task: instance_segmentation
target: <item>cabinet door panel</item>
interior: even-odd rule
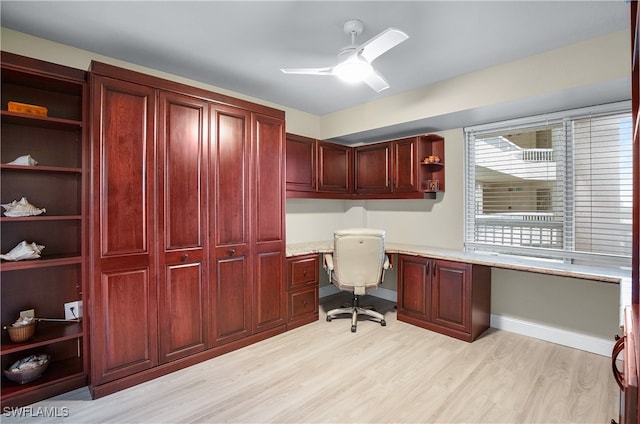
[[[376,144],[358,147],[354,149],[355,173],[355,193],[390,193],[392,188],[390,179],[391,161],[391,143],[376,143]]]
[[[165,229],[158,234],[160,252],[159,275],[160,335],[161,363],[204,350],[208,308],[206,285],[207,269],[203,261],[207,256],[207,227],[206,192],[207,174],[206,145],[208,127],[205,123],[208,115],[207,104],[191,97],[163,92],[159,96],[158,153],[158,183],[159,227]]]
[[[337,144],[319,141],[318,144],[318,164],[319,168],[318,173],[318,192],[324,192],[350,194],[352,190],[352,165],[351,148]]]
[[[469,265],[459,263],[443,261],[434,261],[436,269],[435,276],[432,282],[432,303],[431,318],[433,323],[457,330],[468,332],[470,331],[469,322],[469,309],[468,304],[470,297]]]
[[[204,350],[205,346],[205,337],[203,304],[204,282],[202,278],[203,272],[203,267],[201,263],[193,263],[185,265],[172,265],[166,267],[163,284],[160,291],[160,302],[162,306],[159,312],[160,329],[159,333],[160,339],[160,362],[167,362]]]
[[[277,326],[286,322],[285,282],[284,276],[285,256],[284,221],[284,198],[285,194],[284,179],[284,148],[285,138],[283,121],[266,116],[254,114],[253,119],[253,168],[255,172],[254,197],[252,213],[255,266],[253,272],[253,332]]]
[[[286,310],[284,280],[283,272],[285,259],[283,254],[277,250],[277,252],[263,253],[258,254],[256,260],[254,283],[254,331],[259,331],[285,323],[286,319]]]
[[[211,154],[210,159],[212,174],[210,181],[211,193],[210,200],[210,210],[216,210],[211,220],[211,229],[214,245],[213,260],[215,273],[210,276],[212,287],[211,295],[212,303],[216,305],[212,315],[214,339],[219,344],[241,338],[251,333],[251,309],[252,265],[249,227],[251,223],[249,186],[251,121],[249,113],[241,109],[212,104],[211,113]]]
[[[407,139],[397,140],[393,142],[394,155],[393,168],[394,179],[393,184],[393,192],[413,192],[418,191],[419,187],[418,178],[418,146],[416,137]]]
[[[95,306],[94,327],[93,335],[94,345],[92,351],[92,356],[99,366],[94,375],[93,383],[101,383],[123,377],[152,367],[157,364],[157,344],[155,320],[156,313],[154,303],[155,285],[150,279],[150,275],[147,269],[132,269],[103,273],[96,291],[99,296]]]
[[[119,80],[93,75],[93,122],[102,124],[93,126],[93,167],[96,172],[92,182],[94,195],[92,211],[94,226],[93,262],[91,268],[93,279],[90,291],[92,312],[91,327],[92,385],[103,383],[154,367],[158,362],[157,321],[157,306],[155,207],[155,140],[156,92],[152,88]]]
[[[249,261],[245,256],[223,258],[217,261],[217,272],[215,296],[215,320],[216,340],[218,344],[236,340],[245,336],[251,332],[250,316],[251,292],[248,279]]]
[[[266,249],[271,250],[278,247],[284,249],[284,198],[285,194],[284,179],[284,162],[285,156],[284,147],[284,128],[283,121],[260,115],[254,115],[254,152],[253,159],[255,174],[255,182],[252,186],[255,191],[255,200],[253,210],[255,218],[254,232],[255,242],[259,245],[265,243],[272,244]]]
[[[428,319],[429,315],[428,307],[430,288],[430,274],[429,260],[425,258],[406,256],[399,257],[399,271],[398,271],[400,287],[399,288],[399,309],[404,312],[423,319]]]
[[[148,220],[153,216],[153,171],[154,167],[153,154],[154,149],[153,130],[155,91],[147,87],[104,78],[98,78],[99,95],[94,102],[95,109],[99,116],[96,121],[102,124],[95,139],[98,144],[95,151],[99,152],[100,168],[98,192],[102,200],[99,204],[101,208],[100,233],[102,244],[102,257],[126,254],[148,252],[150,247]]]
[[[165,216],[164,223],[165,249],[170,250],[194,247],[202,248],[204,235],[206,228],[203,215],[206,211],[205,205],[204,188],[206,184],[206,165],[205,156],[206,130],[205,121],[207,112],[205,103],[185,96],[164,93],[160,95],[159,155],[159,164],[158,171],[161,188],[160,192]]]
[[[316,188],[316,140],[291,134],[287,134],[286,139],[286,190],[291,191],[314,192]]]
[[[250,129],[249,113],[239,109],[215,106],[212,112],[212,120],[211,137],[216,141],[212,144],[214,151],[211,158],[214,162],[213,194],[215,213],[215,246],[242,245],[248,244],[249,206],[249,191],[248,183],[249,179]]]

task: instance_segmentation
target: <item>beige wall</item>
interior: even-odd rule
[[[326,139],[382,127],[573,88],[626,77],[629,73],[629,37],[625,30],[567,47],[458,77],[416,90],[383,99],[350,109],[319,117],[205,84],[131,64],[2,28],[0,46],[4,50],[85,70],[92,59],[230,95],[285,110],[288,131],[316,138]],[[396,242],[424,244],[436,247],[461,249],[463,245],[463,129],[438,132],[446,138],[446,192],[434,200],[375,201],[302,200],[293,198],[287,201],[287,242],[292,243],[319,240],[329,240],[334,228],[361,225],[386,229],[388,239]],[[612,285],[510,271],[493,270],[492,314],[535,322],[608,339],[618,330],[618,287]],[[384,287],[395,289],[395,273],[391,272]]]

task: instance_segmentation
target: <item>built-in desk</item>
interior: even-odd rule
[[[630,283],[630,271],[617,270],[612,268],[565,264],[553,261],[532,259],[498,254],[469,252],[418,245],[387,242],[385,251],[389,254],[401,254],[421,256],[437,259],[454,261],[487,266],[504,269],[531,272],[618,284]],[[286,246],[286,253],[287,257],[307,254],[332,252],[333,248],[332,240],[315,242],[292,244]]]
[[[449,261],[464,264],[485,267],[527,272],[595,281],[620,285],[620,306],[621,316],[625,305],[630,303],[631,278],[630,271],[618,270],[609,268],[566,264],[548,260],[539,260],[499,254],[469,252],[418,245],[386,242],[386,252],[390,254],[398,254],[400,258],[411,256],[437,261]],[[286,253],[288,257],[295,257],[299,255],[320,254],[333,251],[333,241],[319,241],[306,243],[290,244],[286,246]],[[398,292],[399,312],[399,319],[402,314],[400,307],[402,294]],[[403,277],[398,270],[399,292],[402,290],[400,284]]]

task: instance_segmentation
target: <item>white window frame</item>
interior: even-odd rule
[[[621,102],[558,112],[480,125],[464,128],[464,158],[463,162],[464,172],[464,247],[467,251],[500,253],[568,263],[579,262],[594,262],[599,265],[624,268],[631,267],[631,256],[611,255],[600,253],[578,252],[573,249],[573,226],[574,214],[572,202],[566,200],[567,192],[572,198],[574,189],[572,176],[573,168],[569,160],[572,154],[572,122],[577,119],[593,116],[632,112],[630,101]],[[560,248],[527,247],[490,243],[482,243],[472,239],[476,220],[475,207],[476,198],[475,159],[470,157],[471,146],[477,135],[496,133],[518,129],[525,129],[545,126],[560,123],[564,126],[565,152],[567,162],[565,166],[566,175],[564,180],[565,188],[563,239],[564,246]]]

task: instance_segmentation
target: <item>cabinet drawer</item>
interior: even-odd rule
[[[295,319],[305,315],[314,315],[317,319],[318,313],[318,288],[314,286],[308,289],[297,291],[290,294],[290,311],[289,315],[291,321]]]
[[[309,285],[317,285],[319,278],[319,264],[318,255],[304,255],[306,256],[297,257],[288,261],[288,287],[292,289]]]

